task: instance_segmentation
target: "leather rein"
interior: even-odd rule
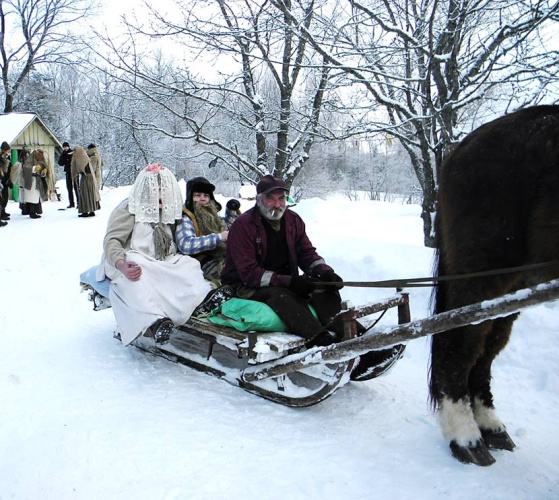
[[[352,287],[379,288],[398,288],[421,287],[427,287],[438,286],[439,283],[447,281],[476,278],[536,270],[543,269],[555,266],[559,266],[559,261],[551,261],[542,263],[484,271],[464,274],[443,276],[435,276],[415,278],[386,280],[380,281],[344,281],[342,285]],[[340,282],[327,282],[313,281],[317,285],[335,285],[340,286]]]

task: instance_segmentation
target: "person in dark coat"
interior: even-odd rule
[[[305,338],[307,347],[329,345],[344,339],[343,322],[339,318],[332,320],[341,309],[341,299],[339,291],[343,286],[343,281],[316,251],[306,233],[305,225],[300,216],[287,207],[288,190],[283,180],[266,175],[257,184],[256,206],[239,216],[230,229],[228,238],[226,262],[221,276],[223,284],[234,288],[234,293],[239,297],[263,302],[270,306],[289,328],[290,332]],[[350,376],[352,380],[367,380],[386,372],[401,356],[405,346],[399,344],[389,348],[371,351],[360,356]],[[311,313],[307,305],[312,304],[317,314],[318,320]],[[364,328],[358,324],[358,334],[364,333]],[[332,284],[322,287],[320,281]],[[299,268],[303,271],[304,275],[299,275]]]
[[[0,147],[0,227],[5,226],[10,218],[10,214],[5,211],[8,202],[9,194],[9,188],[13,187],[10,179],[11,169],[11,146],[5,141],[3,141]]]
[[[223,285],[236,286],[236,296],[267,303],[286,324],[291,332],[306,339],[308,346],[328,345],[343,339],[343,324],[341,320],[331,321],[341,309],[341,298],[338,290],[344,286],[342,280],[317,252],[306,234],[305,225],[300,216],[287,208],[288,189],[283,181],[267,174],[258,182],[256,205],[238,218],[230,228],[225,267],[221,276]],[[333,282],[337,284],[322,288],[317,285],[319,281]],[[307,304],[312,304],[319,318],[314,318]],[[304,275],[299,275],[299,269],[303,271]]]
[[[74,208],[78,202],[79,196],[79,190],[77,182],[73,181],[72,177],[71,168],[71,164],[73,152],[68,142],[63,142],[63,151],[58,161],[59,165],[64,167],[64,170],[66,178],[66,188],[67,186],[69,204],[67,208]],[[74,194],[75,192],[75,197],[76,203],[74,200]]]

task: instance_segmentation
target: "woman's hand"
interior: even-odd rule
[[[132,281],[138,281],[142,273],[141,267],[136,263],[132,261],[124,261],[122,258],[115,263],[115,267],[128,279]]]
[[[227,230],[226,230],[222,232],[221,231],[220,235],[222,239],[223,242],[226,242],[228,238],[229,231]]]

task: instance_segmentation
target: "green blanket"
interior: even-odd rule
[[[231,298],[213,310],[207,319],[211,322],[218,325],[230,327],[243,332],[252,331],[275,332],[289,332],[288,327],[272,309],[266,304],[257,301],[235,298]],[[309,305],[312,314],[318,319],[316,312],[313,307]]]

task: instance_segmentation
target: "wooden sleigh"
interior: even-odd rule
[[[559,279],[495,299],[474,304],[412,322],[410,320],[408,294],[399,291],[393,296],[379,302],[356,308],[344,302],[342,313],[346,340],[326,347],[305,348],[304,341],[301,337],[286,333],[240,332],[231,328],[215,325],[204,319],[191,318],[186,324],[175,327],[169,342],[162,345],[155,344],[153,338],[140,337],[132,344],[142,350],[215,376],[256,395],[290,407],[304,407],[320,403],[349,381],[351,373],[359,357],[371,351],[448,330],[518,312],[523,308],[559,298]],[[364,335],[357,336],[357,319],[397,307],[398,326],[373,328]],[[110,307],[107,293],[87,278],[81,277],[82,288],[87,291],[96,311]],[[385,374],[400,356],[396,356],[375,374]]]
[[[140,337],[131,344],[142,350],[220,378],[249,392],[290,407],[303,407],[313,405],[325,399],[350,380],[350,374],[356,363],[355,356],[343,360],[296,367],[276,376],[260,377],[260,366],[264,369],[274,366],[291,356],[319,352],[318,348],[306,349],[304,338],[288,333],[241,332],[231,328],[213,324],[206,319],[191,318],[185,325],[175,326],[168,343],[157,345],[152,337]],[[349,303],[343,303],[341,315],[344,321],[345,339],[357,339],[357,319],[394,308],[398,310],[398,322],[402,324],[410,321],[408,293],[397,292],[394,296],[380,302],[355,309]],[[81,275],[81,289],[88,291],[95,311],[110,308],[107,282],[94,282],[92,269]],[[385,374],[401,356],[401,350],[396,357],[389,359],[375,371],[374,376]]]

